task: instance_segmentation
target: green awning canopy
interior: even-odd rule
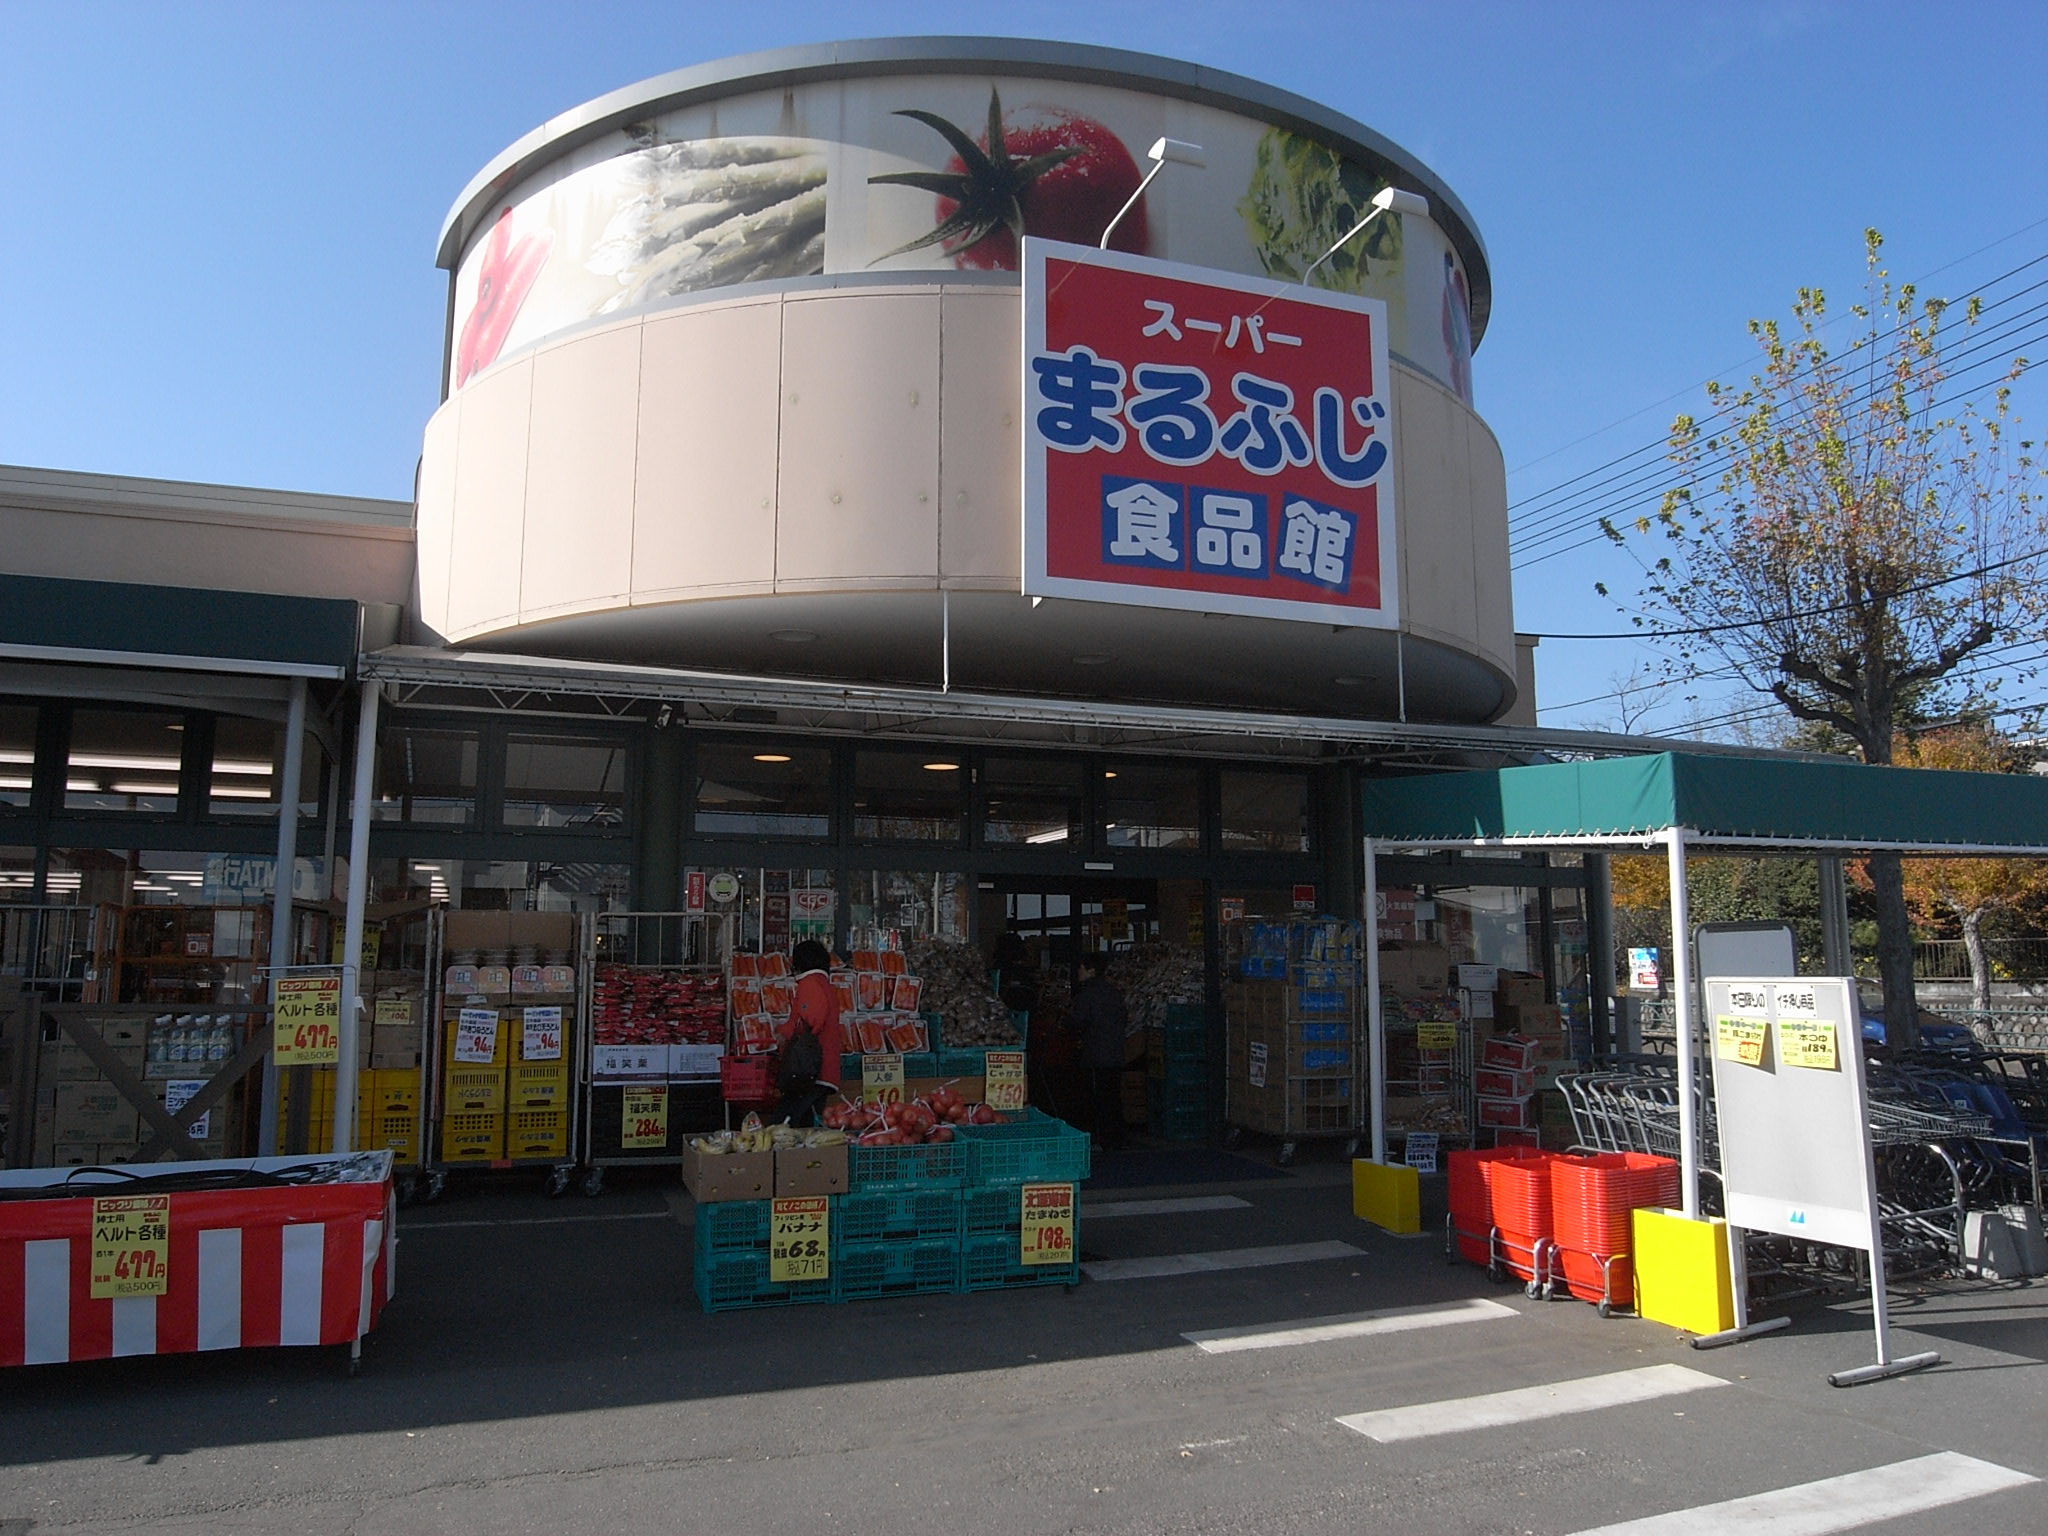
[[[2048,777],[1875,767],[1847,761],[1667,754],[1367,781],[1362,789],[1365,835],[1389,844],[1627,842],[1679,826],[1698,842],[1813,849],[2048,854]]]
[[[194,589],[0,573],[0,656],[22,659],[172,667],[285,676],[343,678],[353,670],[361,634],[361,605],[354,601],[266,593]]]

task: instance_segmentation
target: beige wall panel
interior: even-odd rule
[[[1504,457],[1496,438],[1481,417],[1469,414],[1464,417],[1465,446],[1464,461],[1469,471],[1477,629],[1475,635],[1482,653],[1497,664],[1508,666],[1515,655],[1513,600],[1509,560]]]
[[[629,325],[583,335],[538,353],[534,361],[519,607],[523,615],[624,603],[629,592],[640,362],[640,326]]]
[[[457,452],[463,396],[458,395],[445,402],[430,419],[424,434],[418,486],[416,519],[419,607],[421,622],[435,634],[445,634],[450,567],[453,545]]]
[[[1395,368],[1400,485],[1398,503],[1402,547],[1404,622],[1413,633],[1468,647],[1475,632],[1476,610],[1470,527],[1470,476],[1463,458],[1462,407],[1445,392],[1403,368]]]
[[[631,586],[636,600],[663,600],[682,592],[768,590],[774,579],[782,306],[778,300],[688,312],[647,322],[642,336],[638,455],[633,525]]]
[[[860,585],[874,578],[937,578],[939,295],[884,294],[855,289],[789,299],[784,308],[781,463],[777,539],[777,585],[821,586]]]
[[[944,382],[940,472],[940,569],[947,581],[1017,588],[1021,582],[1021,430],[1021,297],[1017,291],[962,289],[945,293],[942,302],[942,363]]]
[[[462,427],[457,444],[454,537],[449,580],[446,633],[452,641],[511,621],[517,609],[522,559],[528,437],[533,378],[533,359],[518,360],[472,383],[464,392]]]

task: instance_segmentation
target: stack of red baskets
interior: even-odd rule
[[[1488,1238],[1495,1225],[1503,1228],[1503,1242],[1521,1244],[1525,1261],[1536,1236],[1548,1233],[1529,1229],[1537,1214],[1539,1195],[1528,1178],[1509,1178],[1503,1186],[1502,1172],[1544,1165],[1554,1154],[1528,1147],[1510,1146],[1494,1148],[1450,1151],[1447,1162],[1449,1206],[1458,1250],[1467,1261],[1484,1265],[1493,1261]],[[1547,1186],[1540,1197],[1545,1227],[1548,1223]],[[1530,1267],[1524,1261],[1516,1270],[1526,1278]],[[1505,1211],[1512,1221],[1503,1218],[1502,1198],[1507,1201]],[[1516,1255],[1504,1255],[1512,1265]]]
[[[1553,1237],[1561,1253],[1563,1277],[1572,1294],[1585,1300],[1633,1306],[1632,1210],[1642,1207],[1668,1207],[1678,1204],[1679,1166],[1670,1159],[1635,1153],[1610,1153],[1581,1156],[1557,1156],[1551,1160],[1548,1185]],[[1611,1261],[1604,1277],[1602,1260]]]

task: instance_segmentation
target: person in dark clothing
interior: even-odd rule
[[[1123,996],[1105,974],[1105,960],[1098,954],[1088,954],[1080,960],[1080,979],[1070,1005],[1069,1020],[1080,1041],[1082,1064],[1092,1085],[1092,1135],[1106,1150],[1121,1150],[1126,1143],[1119,1081],[1125,1058],[1128,1015]]]

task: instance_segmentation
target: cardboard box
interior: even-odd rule
[[[66,1032],[57,1041],[44,1041],[40,1064],[41,1082],[46,1086],[59,1082],[86,1082],[103,1080],[100,1068],[77,1042]],[[146,1026],[138,1022],[122,1021],[106,1025],[100,1032],[100,1037],[116,1057],[138,1078],[145,1074]]]
[[[1450,959],[1448,950],[1441,945],[1411,941],[1402,941],[1381,946],[1379,954],[1381,988],[1407,996],[1444,991],[1449,987]]]
[[[1481,1127],[1525,1129],[1537,1124],[1533,1102],[1531,1098],[1512,1098],[1506,1099],[1478,1098],[1476,1102],[1478,1123]]]
[[[1526,1097],[1536,1092],[1535,1070],[1514,1070],[1496,1067],[1480,1067],[1475,1070],[1473,1079],[1475,1095],[1489,1099],[1513,1099]]]
[[[774,1153],[774,1195],[781,1196],[837,1195],[846,1193],[849,1185],[849,1160],[847,1146],[781,1150]]]
[[[138,1113],[110,1084],[64,1082],[56,1085],[54,1095],[54,1140],[60,1146],[66,1145],[133,1142],[137,1133]]]
[[[1541,1005],[1545,1001],[1543,977],[1528,973],[1503,970],[1497,974],[1496,1001],[1504,1008],[1517,1008],[1527,1005]]]
[[[691,1148],[686,1150],[682,1165],[684,1185],[699,1203],[708,1203],[772,1198],[776,1182],[775,1154],[770,1152],[715,1155],[704,1155]]]
[[[1533,1038],[1562,1034],[1565,1026],[1559,1005],[1536,1002],[1518,1004],[1500,1010],[1498,1016],[1505,1031]]]

